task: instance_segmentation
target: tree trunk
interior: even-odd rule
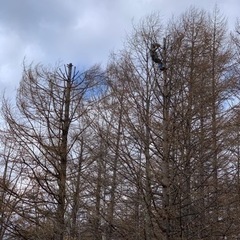
[[[64,98],[65,96],[64,103],[64,112],[62,122],[62,133],[61,137],[60,154],[59,178],[58,184],[59,190],[58,197],[59,197],[58,201],[57,210],[57,228],[55,231],[56,240],[64,240],[65,230],[66,229],[65,222],[65,213],[66,191],[66,172],[67,168],[68,146],[68,135],[70,124],[70,118],[69,114],[70,108],[70,99],[72,75],[72,63],[68,64],[68,77],[66,80],[67,83]]]

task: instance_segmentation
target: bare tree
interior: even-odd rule
[[[97,78],[100,74],[99,69],[95,67],[84,73],[80,74],[73,68],[72,64],[68,64],[64,70],[49,70],[40,66],[25,68],[20,87],[18,91],[16,110],[6,103],[2,106],[5,120],[8,125],[9,131],[13,139],[18,146],[16,150],[18,157],[15,165],[22,165],[26,173],[20,176],[26,187],[26,193],[24,200],[21,199],[24,212],[27,213],[28,221],[35,224],[36,228],[43,227],[48,225],[49,235],[43,238],[48,239],[53,238],[57,240],[63,240],[67,235],[66,220],[66,212],[68,207],[67,194],[68,169],[70,158],[70,153],[83,130],[76,127],[76,123],[84,112],[84,110],[80,111],[84,97],[88,98],[89,91],[95,86]],[[28,209],[31,205],[37,207],[28,212]],[[31,225],[31,229],[35,225]]]
[[[180,238],[189,239],[209,236],[216,238],[226,235],[226,228],[222,229],[222,224],[217,224],[222,216],[218,216],[219,207],[217,202],[221,200],[223,190],[217,187],[218,181],[222,182],[222,175],[217,176],[224,168],[225,155],[223,150],[224,142],[223,133],[225,125],[224,110],[223,105],[230,96],[228,91],[232,86],[233,75],[225,75],[231,66],[231,49],[227,46],[224,22],[217,14],[210,16],[206,12],[191,8],[177,22],[171,22],[165,34],[156,16],[149,17],[135,27],[133,35],[128,38],[128,46],[114,63],[118,72],[114,74],[118,87],[116,93],[128,99],[124,108],[123,125],[129,139],[130,135],[132,139],[121,151],[121,156],[128,167],[125,177],[135,174],[134,185],[140,187],[139,191],[145,211],[145,224],[144,229],[147,239],[173,239]],[[149,50],[152,42],[162,43],[161,56],[166,62],[167,70],[162,72],[150,59]],[[127,88],[123,94],[121,89],[127,81]],[[164,41],[159,36],[160,32],[166,37]],[[128,149],[134,144],[136,152]],[[138,164],[141,174],[135,169]],[[157,191],[153,191],[156,186]]]

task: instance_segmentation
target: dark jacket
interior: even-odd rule
[[[160,64],[162,64],[162,62],[158,55],[157,50],[159,48],[159,44],[151,44],[150,55],[152,59],[153,62]]]

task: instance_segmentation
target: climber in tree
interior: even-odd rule
[[[160,59],[158,55],[159,55],[158,52],[157,52],[160,47],[160,44],[156,43],[152,43],[151,45],[150,54],[153,62],[157,63],[158,64],[161,71],[167,70],[166,69],[166,68],[163,64],[162,60]]]

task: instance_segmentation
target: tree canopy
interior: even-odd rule
[[[15,103],[11,102],[3,98],[1,114],[3,121],[0,129],[2,137],[0,141],[0,239],[57,240],[118,240],[122,239],[135,240],[219,239],[238,239],[240,235],[240,158],[239,112],[240,46],[239,23],[236,24],[236,32],[229,33],[225,19],[217,9],[211,14],[195,8],[190,8],[178,19],[171,20],[164,26],[157,14],[152,14],[140,21],[138,25],[133,26],[133,32],[126,39],[124,47],[121,51],[110,56],[108,65],[104,70],[96,65],[83,72],[78,72],[72,63],[52,69],[40,65],[24,67]],[[160,69],[158,64],[152,60],[150,52],[152,44],[159,44],[156,53],[167,68]]]

